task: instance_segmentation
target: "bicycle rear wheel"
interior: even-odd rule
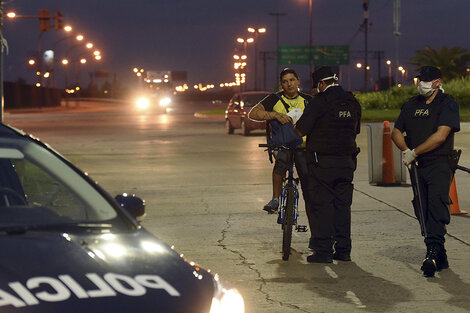
[[[291,248],[292,231],[294,219],[294,211],[295,191],[293,186],[288,186],[286,192],[287,196],[286,197],[286,204],[284,208],[283,207],[284,212],[283,227],[283,241],[282,250],[283,256],[282,258],[285,262],[289,259]]]

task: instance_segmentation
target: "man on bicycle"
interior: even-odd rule
[[[319,93],[310,102],[295,127],[298,134],[302,136],[307,134],[308,186],[303,192],[306,204],[306,208],[312,211],[308,214],[312,235],[309,246],[315,253],[307,257],[307,262],[331,263],[333,259],[345,261],[350,261],[351,243],[351,207],[353,191],[353,176],[356,166],[357,147],[355,139],[360,130],[361,108],[359,103],[351,93],[345,91],[337,83],[337,76],[330,67],[321,67],[312,73],[313,86]]]
[[[300,80],[298,75],[292,68],[286,68],[280,72],[280,79],[281,91],[270,95],[265,98],[254,107],[249,114],[249,118],[254,120],[261,121],[277,120],[282,124],[293,122],[291,117],[286,114],[293,109],[298,108],[303,112],[308,102],[312,97],[309,95],[299,92]],[[281,193],[283,180],[289,167],[289,152],[283,150],[276,153],[275,158],[275,163],[272,174],[273,193],[271,201],[265,205],[263,209],[269,213],[277,213],[280,203],[279,198]],[[301,183],[302,189],[304,186],[303,181],[307,174],[305,154],[304,150],[296,150],[294,160]],[[305,147],[305,142],[306,138],[304,136],[302,147]]]

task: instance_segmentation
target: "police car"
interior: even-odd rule
[[[219,277],[186,260],[170,247],[144,229],[137,221],[145,215],[144,201],[134,196],[125,194],[113,198],[85,174],[51,148],[33,137],[0,123],[0,312],[131,312],[206,313],[229,312],[237,313],[244,312],[243,297]]]

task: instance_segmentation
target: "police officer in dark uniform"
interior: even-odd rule
[[[418,182],[412,181],[419,188],[421,199],[415,194],[413,201],[416,215],[421,224],[422,232],[427,249],[427,253],[421,269],[426,277],[432,277],[436,271],[449,267],[444,246],[446,230],[446,225],[450,222],[449,203],[449,191],[452,178],[457,164],[452,159],[453,151],[454,133],[460,131],[459,107],[453,97],[445,93],[441,85],[441,72],[438,68],[431,66],[424,66],[417,77],[419,81],[418,86],[419,95],[411,98],[402,106],[400,114],[395,123],[392,133],[392,140],[403,153],[403,162],[409,167],[417,161],[417,172]],[[420,202],[422,207],[418,207]]]
[[[351,243],[350,232],[352,195],[353,191],[353,176],[356,166],[357,147],[355,139],[360,130],[361,108],[359,103],[351,93],[345,91],[337,83],[338,79],[331,67],[321,67],[312,73],[313,82],[317,95],[309,103],[296,125],[297,134],[307,136],[308,183],[305,189],[304,196],[309,203],[308,208],[312,211],[308,215],[312,233],[309,244],[314,253],[306,258],[308,262],[331,263],[333,259],[346,261],[350,261]]]

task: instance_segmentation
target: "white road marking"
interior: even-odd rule
[[[366,305],[363,305],[359,298],[357,297],[355,293],[351,291],[347,291],[346,294],[345,298],[347,298],[351,300],[356,306],[358,308],[366,308]]]
[[[356,295],[353,291],[347,291],[346,294],[345,298],[349,299],[355,304],[357,308],[366,308],[366,305],[363,305],[361,301]],[[340,277],[335,273],[331,267],[327,266],[325,266],[325,269],[328,275],[333,278],[336,279]]]
[[[328,274],[333,278],[335,279],[339,277],[338,276],[329,266],[325,266],[325,269]]]

